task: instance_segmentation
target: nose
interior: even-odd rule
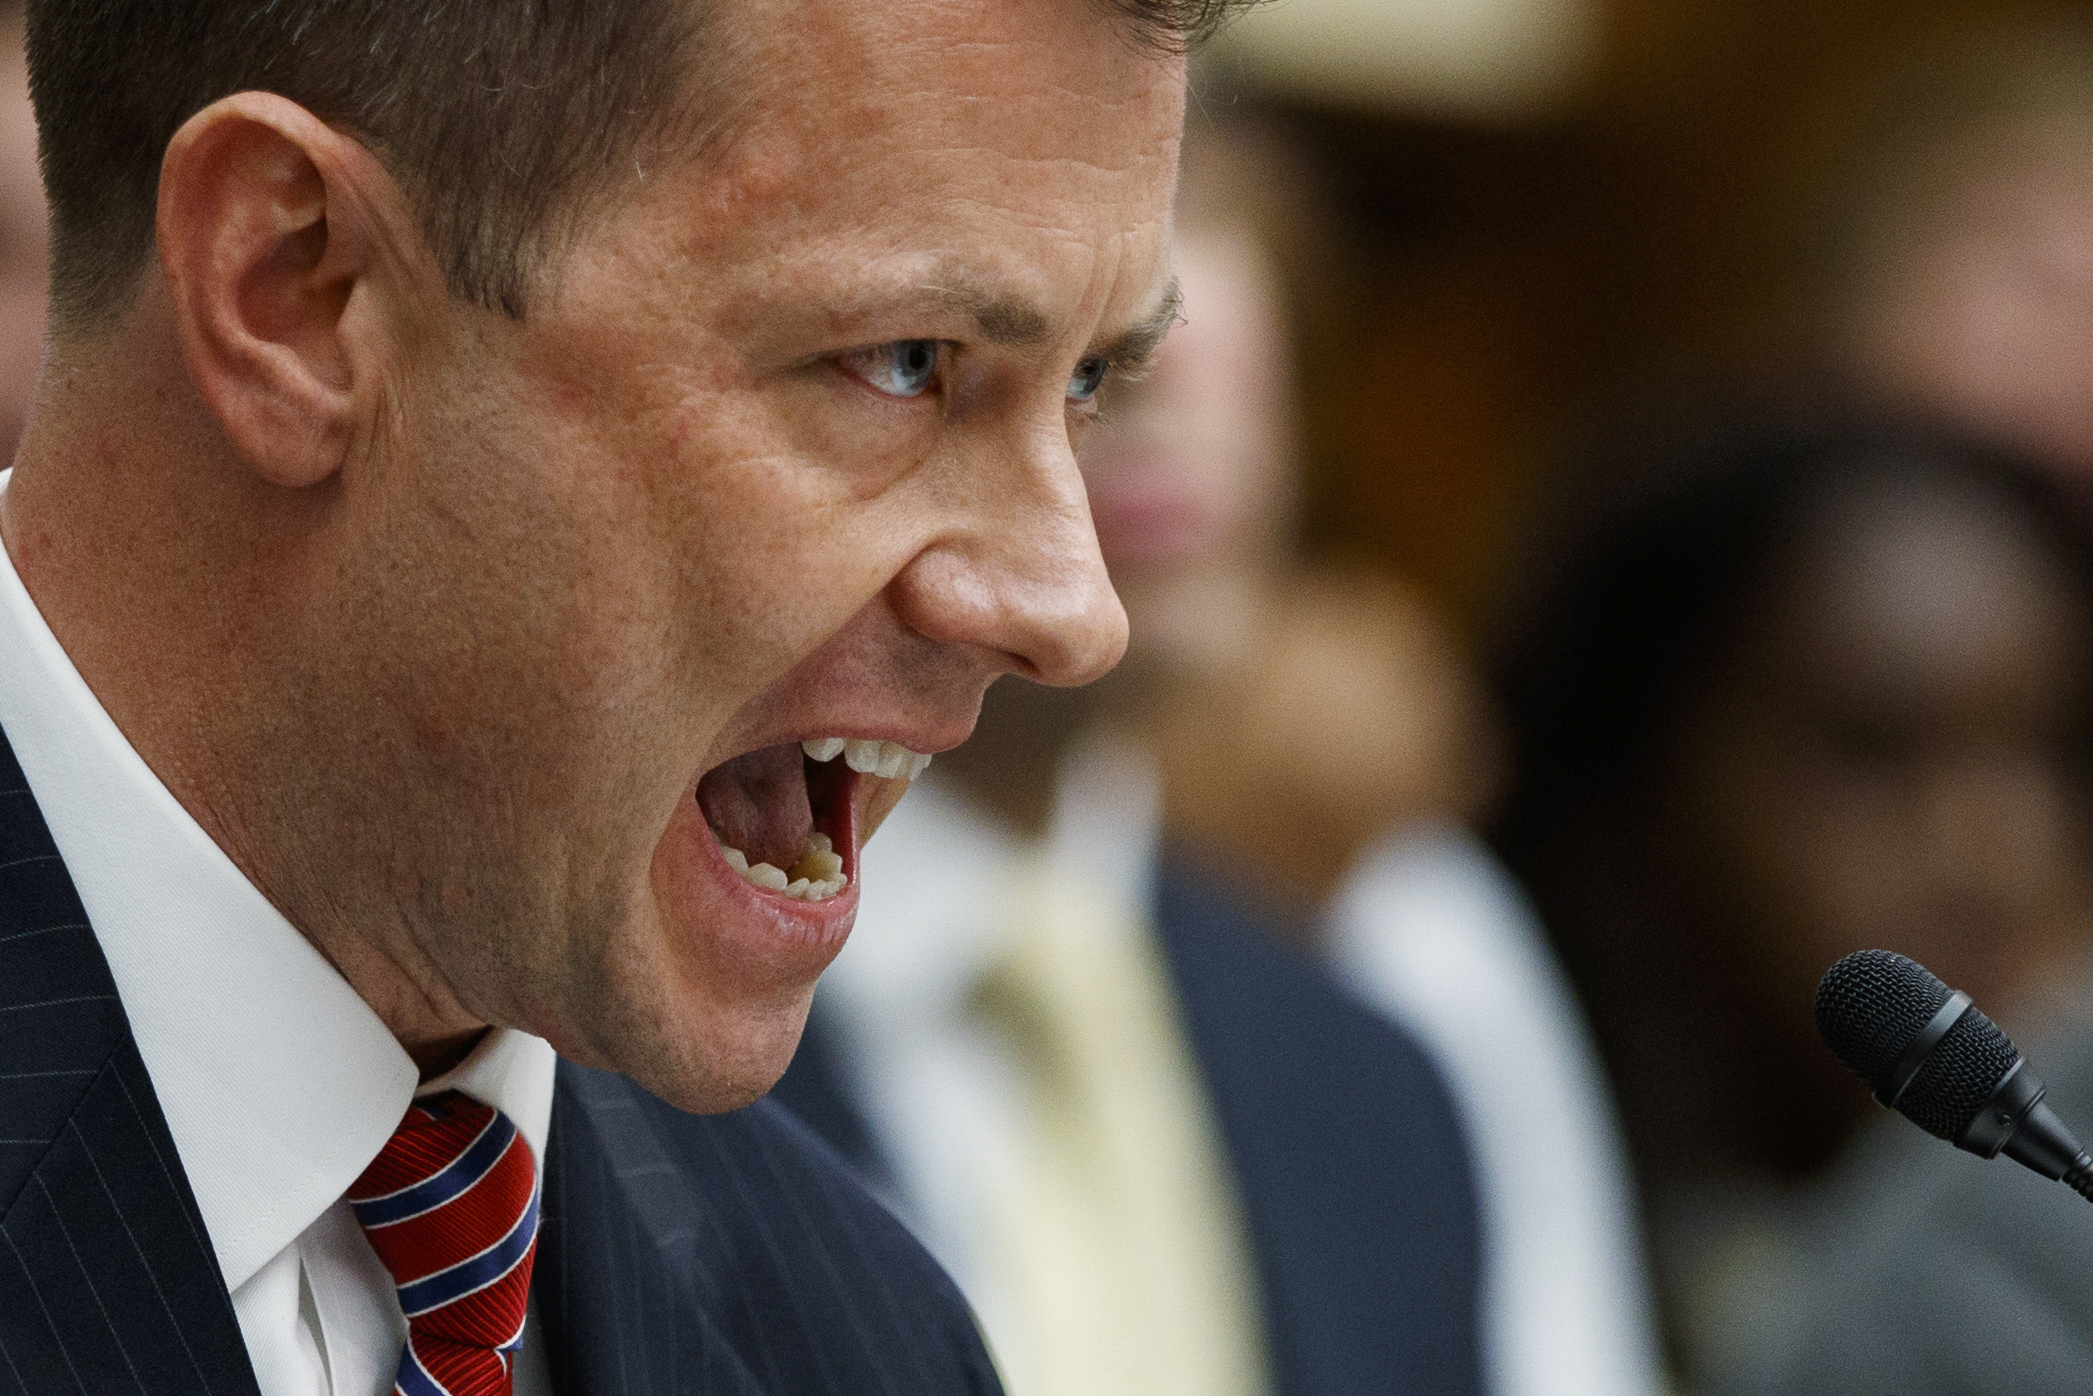
[[[935,643],[966,648],[983,656],[992,667],[1053,686],[1083,685],[1102,676],[1120,660],[1127,643],[1127,619],[1103,563],[1079,472],[1064,433],[1059,441],[1039,441],[1018,469],[968,471],[968,502],[961,517],[903,568],[889,590],[895,613],[916,632]]]

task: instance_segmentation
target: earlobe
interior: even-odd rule
[[[384,344],[350,309],[373,298],[357,294],[371,277],[385,275],[387,230],[372,225],[398,213],[367,197],[373,179],[404,208],[392,183],[368,151],[285,98],[251,91],[220,100],[191,118],[172,138],[163,164],[157,213],[158,247],[188,372],[243,464],[270,483],[293,488],[322,483],[342,466],[384,366]]]

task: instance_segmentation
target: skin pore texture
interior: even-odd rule
[[[730,1109],[766,1091],[792,1055],[815,980],[848,935],[857,887],[824,902],[794,902],[750,886],[724,864],[694,794],[704,773],[753,753],[827,736],[888,740],[927,754],[963,740],[994,677],[1086,683],[1117,661],[1126,625],[1099,558],[1072,446],[1091,414],[1079,369],[1142,358],[1169,319],[1168,227],[1182,108],[1182,62],[1141,51],[1096,7],[1056,0],[851,5],[838,0],[727,0],[717,21],[737,42],[734,134],[699,158],[658,150],[542,276],[521,323],[449,298],[401,189],[371,152],[283,99],[250,92],[192,118],[169,148],[159,202],[159,257],[120,324],[56,343],[0,520],[0,535],[59,639],[133,745],[231,857],[374,1007],[428,1073],[457,1058],[489,1023],[531,1030],[577,1061],[621,1070],[684,1109]],[[863,775],[846,784],[862,839],[906,783]],[[935,373],[900,379],[901,341],[934,343]]]

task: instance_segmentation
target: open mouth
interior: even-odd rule
[[[777,745],[744,754],[707,772],[697,784],[696,799],[727,865],[752,886],[792,900],[825,901],[838,895],[850,884],[857,853],[857,794],[860,775],[913,781],[932,759],[893,742],[829,737]]]

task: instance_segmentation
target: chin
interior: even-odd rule
[[[812,999],[813,981],[795,989],[752,997],[712,987],[665,1000],[661,996],[664,980],[626,984],[614,989],[611,998],[625,997],[630,1006],[623,1012],[613,1009],[595,1028],[595,1050],[554,1040],[561,1053],[584,1065],[623,1074],[668,1103],[692,1114],[711,1114],[743,1108],[767,1093],[785,1072],[797,1050]],[[636,992],[647,996],[635,1004],[630,997]]]
[[[695,1114],[721,1113],[746,1107],[768,1093],[787,1069],[797,1049],[807,1017],[803,1008],[787,1025],[767,1024],[763,1029],[742,1034],[731,1044],[708,1043],[689,1069],[663,1073],[658,1080],[636,1075],[637,1082],[676,1108]]]
[[[820,901],[791,899],[750,883],[726,862],[695,801],[685,800],[654,852],[649,898],[613,942],[606,959],[580,981],[596,983],[580,1001],[569,999],[571,1020],[589,1024],[571,1045],[554,1039],[564,1053],[585,1064],[621,1072],[674,1106],[695,1113],[715,1113],[745,1107],[768,1091],[788,1067],[800,1041],[817,980],[849,937],[857,903],[855,848],[847,866],[853,886]]]

